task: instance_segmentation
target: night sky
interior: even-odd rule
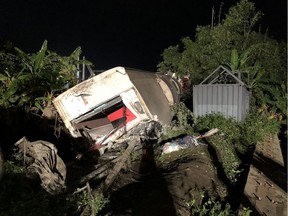
[[[220,2],[224,2],[222,11],[225,15],[229,7],[239,1],[233,0],[196,0],[121,0],[83,0],[79,1],[69,0],[0,0],[0,39],[11,41],[16,46],[26,52],[37,52],[45,39],[48,40],[48,49],[56,52],[61,55],[68,55],[78,46],[82,47],[83,55],[95,65],[94,69],[107,69],[117,66],[133,67],[133,68],[156,71],[157,64],[162,60],[161,55],[164,49],[170,46],[179,43],[180,39],[187,36],[194,37],[196,25],[209,25],[211,21],[211,9],[219,10]],[[269,35],[276,39],[287,41],[287,0],[281,0],[269,1],[255,0],[257,10],[261,10],[265,15],[261,22],[263,30],[268,28]]]

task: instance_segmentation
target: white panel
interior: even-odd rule
[[[238,121],[243,120],[246,114],[249,109],[249,97],[248,92],[244,86],[237,84],[216,84],[212,85],[199,85],[193,87],[193,110],[195,115],[199,116],[214,112],[218,113],[218,112],[222,113],[225,117],[231,117]]]

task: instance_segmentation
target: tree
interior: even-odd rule
[[[286,116],[286,110],[283,105],[286,104],[287,76],[287,58],[286,60],[287,51],[286,44],[278,42],[268,36],[268,33],[262,34],[257,25],[263,14],[255,9],[254,3],[247,0],[242,0],[234,6],[230,8],[228,13],[224,19],[215,25],[211,26],[197,26],[195,40],[188,37],[182,39],[180,45],[171,46],[164,50],[163,55],[163,60],[158,66],[158,70],[163,71],[171,71],[181,76],[186,74],[190,75],[191,84],[198,84],[220,65],[228,65],[233,72],[240,71],[245,72],[246,76],[242,77],[243,81],[251,87],[258,106],[268,103],[272,110],[283,112]],[[268,100],[261,100],[264,98]]]

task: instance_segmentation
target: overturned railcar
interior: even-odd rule
[[[155,73],[121,67],[115,67],[89,79],[69,89],[54,99],[53,103],[56,109],[68,130],[73,137],[85,137],[97,144],[103,145],[113,142],[126,133],[141,123],[151,120],[157,121],[163,125],[169,123],[172,117],[171,110],[171,106],[179,101],[181,90],[180,85],[176,79],[166,74]]]

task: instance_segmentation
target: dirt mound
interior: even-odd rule
[[[209,153],[207,146],[199,146],[192,149],[186,149],[161,156],[158,149],[149,148],[143,149],[142,153],[138,151],[138,154],[132,162],[131,167],[122,171],[112,188],[110,198],[110,203],[107,207],[108,211],[114,215],[191,215],[188,203],[194,200],[199,204],[202,198],[200,195],[205,191],[209,196],[223,200],[227,194],[227,187],[217,178],[217,170]]]

